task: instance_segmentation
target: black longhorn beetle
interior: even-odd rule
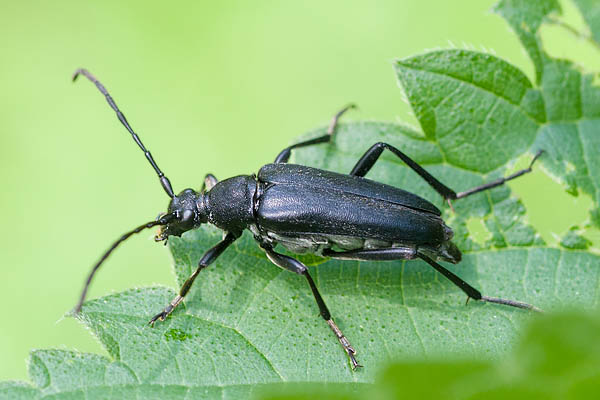
[[[294,253],[310,252],[326,257],[349,260],[409,260],[420,258],[446,277],[470,298],[481,301],[538,311],[537,307],[518,301],[484,296],[476,289],[437,262],[441,260],[456,264],[461,261],[461,252],[451,241],[454,232],[442,220],[440,210],[423,198],[404,190],[364,178],[385,149],[391,151],[420,176],[448,202],[499,186],[530,171],[535,161],[543,152],[537,152],[528,168],[489,183],[458,193],[446,186],[394,146],[381,142],[373,144],[358,161],[348,175],[287,163],[292,149],[330,142],[340,116],[353,105],[348,106],[337,113],[332,120],[326,135],[294,144],[282,150],[272,163],[262,167],[256,175],[242,175],[219,181],[211,174],[206,175],[201,191],[186,189],[175,195],[169,180],[163,173],[102,84],[85,69],[78,69],[73,76],[73,81],[81,74],[94,83],[147,158],[157,174],[164,190],[171,199],[167,212],[123,235],[105,252],[90,272],[74,312],[79,312],[94,274],[116,247],[131,236],[145,229],[160,226],[155,241],[166,241],[169,236],[178,236],[205,223],[213,224],[225,232],[223,239],[202,256],[194,273],[185,281],[178,294],[162,311],[151,318],[149,324],[153,325],[158,320],[164,321],[183,300],[199,273],[218,258],[246,229],[250,230],[270,261],[280,267],[305,277],[317,303],[322,317],[334,333],[350,360],[353,369],[360,366],[355,357],[356,351],[335,323],[306,266],[299,261],[274,250],[278,243]]]

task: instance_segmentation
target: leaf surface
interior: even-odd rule
[[[590,220],[596,227],[600,227],[600,211],[598,204],[600,193],[600,160],[597,155],[600,144],[600,88],[594,83],[595,75],[583,72],[570,61],[552,58],[543,49],[537,29],[548,15],[560,13],[560,9],[556,0],[546,0],[531,2],[524,0],[502,0],[495,6],[495,11],[504,17],[518,35],[535,65],[539,88],[544,101],[544,108],[547,122],[539,126],[536,140],[533,147],[545,150],[550,155],[543,160],[548,172],[562,181],[569,193],[577,195],[580,190],[590,195],[595,203],[595,208],[591,211]],[[581,0],[576,2],[597,41],[599,8],[597,2]]]
[[[579,9],[591,32],[593,40],[597,43],[600,43],[600,3],[594,0],[574,0],[574,2]]]

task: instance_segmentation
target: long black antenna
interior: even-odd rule
[[[174,197],[174,193],[170,181],[158,167],[151,154],[145,147],[136,133],[132,129],[124,115],[119,109],[113,99],[103,85],[88,71],[86,69],[80,68],[73,73],[73,81],[75,81],[79,75],[83,75],[96,85],[99,90],[105,97],[111,108],[115,111],[120,122],[122,123],[132,136],[134,140],[144,153],[146,157],[156,172],[163,188],[168,195],[172,198]]]
[[[123,242],[133,235],[138,233],[145,229],[151,228],[158,225],[166,225],[175,217],[171,214],[164,215],[158,220],[146,223],[124,234],[116,241],[112,245],[102,256],[92,269],[87,279],[81,294],[80,299],[75,309],[76,315],[80,311],[91,282],[95,274],[101,265],[116,248]]]

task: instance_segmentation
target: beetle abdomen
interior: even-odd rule
[[[370,239],[348,236],[307,233],[299,233],[263,231],[260,233],[256,226],[251,226],[250,230],[266,239],[274,244],[277,243],[281,245],[291,252],[299,254],[310,253],[321,255],[324,249],[332,249],[336,251],[369,250],[381,249],[393,247],[401,247],[411,249],[416,255],[416,246],[402,243],[395,243],[374,239]]]

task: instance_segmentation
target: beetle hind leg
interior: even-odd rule
[[[452,208],[450,200],[455,200],[463,198],[479,192],[491,189],[502,185],[508,181],[512,180],[532,171],[533,163],[542,155],[543,150],[538,151],[531,161],[529,167],[516,172],[506,177],[501,178],[459,193],[456,192],[433,176],[417,163],[397,148],[387,143],[382,142],[378,142],[368,149],[355,165],[349,175],[364,177],[377,161],[385,149],[390,151],[399,158],[410,168],[414,171],[445,199],[446,199]]]
[[[457,193],[456,195],[456,199],[463,198],[476,193],[496,187],[502,185],[508,181],[512,180],[532,171],[532,168],[537,159],[543,154],[543,150],[539,150],[535,155],[529,165],[528,168],[522,169],[506,177],[500,178],[491,182],[475,187],[466,191]]]
[[[539,312],[544,312],[540,308],[526,303],[514,300],[484,296],[482,296],[481,301],[492,303],[505,305],[528,310]]]
[[[416,247],[389,247],[391,248],[375,249],[362,249],[346,251],[335,251],[330,249],[326,249],[322,251],[323,256],[346,260],[359,260],[366,261],[373,260],[377,261],[396,260],[411,260],[417,258],[417,252]]]
[[[346,260],[360,260],[367,261],[371,260],[380,261],[403,260],[411,260],[416,258],[420,258],[426,262],[437,271],[443,275],[467,295],[467,300],[472,299],[479,301],[498,304],[540,312],[540,309],[530,304],[519,301],[507,299],[491,297],[482,295],[480,291],[476,289],[465,281],[423,253],[423,250],[418,250],[412,247],[395,247],[391,248],[366,250],[355,250],[342,252],[338,252],[327,249],[323,251],[323,256]]]
[[[471,298],[478,301],[499,304],[532,311],[541,312],[542,310],[530,304],[519,301],[507,299],[491,297],[482,295],[479,291],[450,271],[431,259],[427,256],[419,252],[418,257],[422,259],[439,272],[443,274],[448,279],[459,288],[468,296],[467,301]]]

